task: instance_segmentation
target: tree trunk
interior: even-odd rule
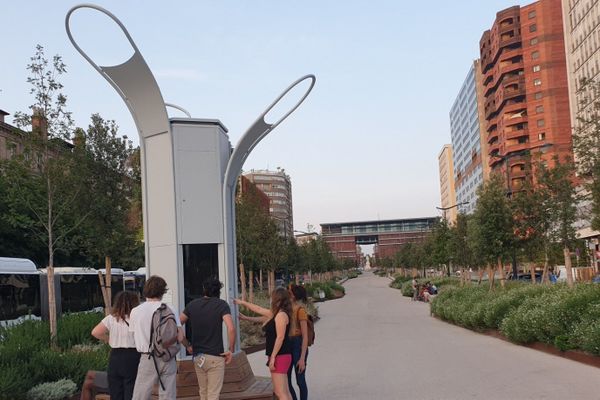
[[[498,261],[497,259],[498,264],[498,268],[500,275],[500,283],[502,288],[506,287],[505,286],[505,280],[506,278],[502,261],[501,257],[498,257]]]
[[[482,281],[484,273],[483,269],[480,267],[478,267],[478,287],[482,282]]]
[[[270,271],[267,271],[267,292],[268,296],[270,296],[271,290],[271,276]]]
[[[270,282],[271,280],[271,286],[269,292],[270,293],[272,293],[275,289],[275,280],[276,282],[275,275],[275,271],[273,270],[274,271],[269,271],[269,273],[271,277]]]
[[[530,273],[532,284],[536,285],[535,268],[535,263],[532,263],[530,267]]]
[[[105,282],[106,292],[105,311],[105,315],[109,315],[112,310],[112,286],[111,259],[108,255],[105,258]]]
[[[48,175],[46,180],[47,188],[48,212],[48,222],[47,226],[48,240],[48,265],[47,269],[48,287],[48,298],[49,316],[50,334],[51,346],[56,347],[57,329],[57,321],[56,298],[54,279],[54,267],[53,258],[54,254],[53,219],[53,204],[52,202],[50,177]]]
[[[262,293],[263,290],[263,270],[261,267],[259,270],[259,288]]]
[[[245,268],[243,262],[240,262],[239,267],[240,278],[241,286],[241,297],[243,301],[247,301],[246,283]]]
[[[545,251],[544,254],[544,267],[542,277],[542,282],[546,284],[550,284],[549,273],[549,259],[547,251]]]
[[[488,263],[487,268],[487,272],[489,284],[489,289],[490,291],[494,290],[495,276],[495,274],[491,264]]]
[[[565,245],[563,249],[563,251],[565,263],[567,277],[567,284],[570,289],[574,286],[573,277],[572,267],[570,253],[570,249]]]
[[[254,303],[254,272],[252,268],[250,269],[249,270],[249,301],[250,303]]]

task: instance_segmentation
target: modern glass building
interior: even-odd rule
[[[450,111],[451,140],[453,149],[454,173],[456,200],[457,204],[469,202],[458,207],[459,212],[470,213],[475,209],[477,198],[476,190],[484,182],[484,164],[482,160],[482,147],[477,88],[477,76],[479,69],[479,63],[477,59],[471,67],[455,101]]]

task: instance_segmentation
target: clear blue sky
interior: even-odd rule
[[[292,177],[295,229],[306,229],[307,223],[386,219],[439,215],[435,207],[440,202],[437,156],[443,144],[450,141],[448,112],[473,60],[478,57],[478,43],[483,31],[491,26],[497,11],[523,2],[500,0],[434,0],[429,2],[387,1],[305,1],[301,2],[267,1],[101,1],[97,3],[113,12],[125,24],[156,77],[166,101],[179,104],[199,118],[218,118],[227,126],[233,146],[261,111],[292,81],[308,72],[317,75],[317,86],[302,107],[256,148],[243,169],[284,168]],[[47,55],[62,54],[69,71],[62,81],[77,124],[86,128],[92,112],[117,121],[122,134],[138,138],[133,121],[120,97],[72,47],[65,34],[64,15],[76,2],[58,1],[10,1],[1,5],[0,108],[12,114],[31,104],[25,67],[37,43],[44,45]],[[82,46],[105,66],[128,59],[128,51],[115,27],[104,17],[83,13],[74,16],[73,29]]]

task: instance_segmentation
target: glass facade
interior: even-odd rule
[[[459,207],[459,211],[463,213],[470,213],[474,211],[477,200],[476,190],[483,182],[484,177],[481,161],[481,153],[480,130],[476,86],[475,65],[472,65],[456,99],[451,109],[450,114],[451,140],[454,153],[454,168],[456,199],[457,204],[466,202],[470,203]]]
[[[347,235],[366,234],[388,233],[401,232],[423,232],[431,230],[435,222],[435,218],[426,218],[422,219],[400,220],[367,222],[361,222],[342,224],[322,224],[322,235],[337,234]]]

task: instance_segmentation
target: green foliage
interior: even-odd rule
[[[58,321],[58,342],[59,348],[55,350],[50,348],[50,335],[48,323],[43,321],[26,321],[18,325],[0,329],[0,399],[25,399],[27,389],[38,384],[57,381],[64,378],[71,380],[80,387],[88,370],[106,370],[108,362],[109,347],[105,345],[90,346],[94,341],[90,335],[90,330],[101,320],[102,315],[98,313],[84,313],[65,316]]]
[[[503,179],[498,175],[493,175],[489,181],[484,183],[478,190],[478,199],[476,208],[472,220],[471,233],[469,239],[474,242],[473,246],[476,253],[483,262],[496,265],[498,259],[504,258],[512,247],[514,242],[513,227],[513,219],[510,207],[506,196],[506,192]]]
[[[389,286],[396,289],[401,289],[403,284],[406,282],[410,282],[412,279],[411,277],[398,275],[394,279],[390,284]]]
[[[403,296],[409,297],[413,297],[414,295],[414,290],[413,290],[411,281],[405,281],[400,285],[400,289]]]
[[[50,382],[37,385],[30,390],[27,394],[28,399],[33,400],[62,400],[72,395],[76,392],[77,388],[76,384],[72,381],[67,379],[62,379],[55,382]]]
[[[489,291],[481,287],[455,287],[442,291],[431,303],[431,312],[439,318],[470,329],[477,330],[499,329],[509,340],[519,343],[543,342],[554,346],[561,350],[578,349],[600,355],[600,285],[590,284],[580,284],[571,289],[562,284],[550,286],[519,283],[511,283],[503,290]]]
[[[345,290],[344,286],[332,281],[326,282],[314,282],[305,286],[308,295],[317,301],[321,300],[319,296],[319,291],[323,291],[325,295],[325,299],[329,300],[339,298],[345,294]]]
[[[58,346],[64,349],[68,349],[78,344],[90,344],[98,342],[90,335],[91,330],[104,318],[104,314],[95,312],[91,313],[76,313],[66,315],[58,321]]]

